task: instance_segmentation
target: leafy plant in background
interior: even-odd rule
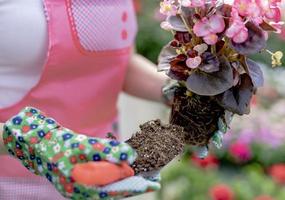
[[[163,172],[163,176],[162,189],[157,196],[157,199],[162,200],[211,200],[285,200],[285,194],[284,186],[285,182],[284,173],[285,164],[274,165],[269,171],[265,171],[259,164],[255,163],[250,164],[238,169],[236,168],[226,168],[221,164],[216,163],[214,168],[211,161],[206,162],[199,159],[193,159],[193,155],[187,153],[182,160],[177,164],[173,165]]]
[[[138,15],[138,19],[139,29],[136,41],[136,46],[138,53],[139,53],[149,59],[155,63],[157,63],[157,58],[162,47],[171,39],[172,35],[167,33],[160,28],[160,23],[166,17],[161,16],[159,12],[159,4],[160,0],[143,0],[145,1],[140,1],[141,5],[141,9]]]

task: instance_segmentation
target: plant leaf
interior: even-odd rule
[[[219,131],[216,131],[211,139],[213,144],[215,145],[217,149],[221,149],[222,148],[224,135],[221,131],[217,130]]]
[[[212,73],[206,73],[199,70],[196,71],[191,74],[188,78],[186,84],[187,88],[191,91],[199,95],[210,96],[214,96],[220,94],[233,87],[233,71],[231,66],[229,62],[224,58],[220,58],[220,71]]]
[[[233,113],[227,110],[225,110],[225,115],[224,116],[225,122],[227,125],[229,127],[233,119],[234,115]]]
[[[171,47],[168,43],[168,45],[164,46],[160,53],[158,60],[158,71],[167,71],[169,70],[171,66],[170,64],[171,60],[173,60],[177,55],[175,48]]]
[[[184,23],[180,16],[170,16],[165,20],[167,20],[169,24],[173,27],[173,30],[181,32],[188,32],[187,28]]]
[[[259,52],[266,47],[266,39],[263,31],[261,28],[250,22],[249,21],[246,25],[246,26],[248,29],[248,34],[249,34],[248,38],[244,43],[238,44],[231,41],[231,47],[239,53],[244,55],[248,55],[257,53]]]
[[[246,59],[246,64],[248,68],[250,77],[251,77],[252,82],[255,88],[262,87],[264,84],[264,78],[263,73],[260,67],[257,63],[250,59]]]
[[[218,101],[218,102],[222,107],[231,112],[237,114],[241,115],[250,113],[250,102],[252,98],[254,92],[254,88],[251,80],[248,74],[244,74],[242,75],[241,76],[241,81],[240,85],[229,90],[228,90],[222,94],[217,97]]]
[[[203,62],[199,67],[199,69],[207,73],[211,73],[216,72],[220,70],[219,65],[220,67],[220,62],[217,56],[212,54],[213,53],[208,52],[204,52],[206,53],[203,53],[201,57],[202,57]]]
[[[226,133],[228,128],[227,125],[222,118],[219,118],[218,123],[218,125],[219,131],[225,134]]]

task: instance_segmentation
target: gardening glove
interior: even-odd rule
[[[100,199],[116,199],[124,197],[136,195],[147,192],[160,189],[160,184],[156,181],[146,179],[141,176],[133,176],[134,172],[130,165],[136,160],[136,152],[127,144],[112,140],[89,137],[81,134],[77,134],[70,130],[63,127],[53,119],[46,116],[40,111],[34,108],[27,107],[18,114],[7,121],[4,127],[3,137],[5,146],[10,154],[21,161],[24,166],[33,173],[47,178],[63,196],[76,200],[85,199],[99,200]]]

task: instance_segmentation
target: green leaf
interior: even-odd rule
[[[213,137],[212,138],[212,142],[216,147],[217,148],[219,149],[222,148],[223,143],[223,139],[224,135],[221,131],[216,131]]]
[[[218,126],[219,130],[220,131],[225,134],[227,131],[227,127],[228,129],[227,125],[222,118],[219,118],[218,122]]]

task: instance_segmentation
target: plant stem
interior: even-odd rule
[[[213,45],[211,47],[211,52],[212,54],[216,54],[216,47],[217,46]]]

